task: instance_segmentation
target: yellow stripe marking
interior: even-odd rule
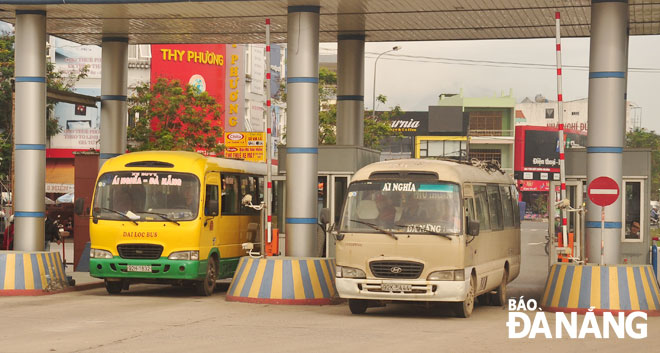
[[[6,263],[6,267],[5,265],[6,270],[5,275],[4,290],[11,290],[15,289],[15,254],[7,254]]]
[[[273,275],[270,297],[272,299],[282,299],[282,267],[283,261],[278,260],[274,260]]]
[[[619,293],[618,282],[618,278],[617,267],[613,266],[609,268],[609,287],[610,303],[610,307],[603,309],[620,310]]]
[[[583,266],[575,266],[570,290],[569,297],[567,305],[568,308],[577,308],[579,303],[579,299],[582,288],[580,287],[581,281],[582,272]]]
[[[49,253],[44,253],[45,259],[46,273],[50,279],[51,283],[54,280],[52,270],[52,265],[51,258]]]
[[[548,278],[548,283],[545,289],[545,292],[542,301],[543,304],[546,305],[548,304],[548,296],[550,291],[553,278],[554,278],[557,265],[553,265],[551,268],[550,276]]]
[[[293,278],[294,296],[295,299],[306,299],[304,291],[304,287],[300,269],[300,264],[299,260],[291,260]]]
[[[590,306],[594,306],[596,308],[602,308],[601,299],[601,267],[599,266],[592,266],[591,285]]]
[[[46,289],[48,287],[48,283],[46,279],[46,275],[44,264],[45,257],[41,254],[37,254],[37,261],[39,269],[41,284],[42,282],[42,289]]]
[[[24,275],[24,281],[25,289],[35,289],[34,279],[34,275],[32,267],[31,257],[29,253],[25,253],[24,255],[23,253]]]
[[[252,264],[252,259],[248,258],[242,258],[241,262],[242,261],[245,261],[245,267],[240,278],[238,278],[238,282],[237,282],[236,286],[232,292],[232,295],[236,296],[240,295],[241,292],[249,273],[250,268]],[[239,263],[239,267],[240,269],[240,265]]]
[[[54,278],[58,283],[61,281],[58,263],[57,260],[57,258],[53,252],[49,253],[49,254],[51,258],[51,262],[53,267],[53,272]]]
[[[314,264],[316,260],[307,260],[306,262],[310,279],[312,285],[314,296],[314,298],[323,298],[323,293],[320,284],[320,278],[317,272]]]
[[[263,277],[265,270],[266,264],[266,260],[262,260],[258,262],[257,270],[253,279],[250,290],[249,289],[248,297],[253,298],[258,298],[260,287],[263,281]]]
[[[660,300],[660,294],[657,279],[656,281],[655,273],[650,266],[647,266],[646,268],[648,274],[652,280],[651,286],[653,287],[654,292],[657,299]]]
[[[636,287],[636,283],[633,271],[633,267],[626,267],[627,280],[628,278],[627,284],[628,284],[631,307],[632,310],[640,310],[640,305],[637,291]]]
[[[58,279],[61,282],[65,281],[64,280],[62,272],[62,263],[60,260],[59,253],[51,252],[51,255],[53,259],[54,268]]]
[[[334,287],[332,283],[332,279],[329,273],[328,274],[327,266],[323,263],[322,262],[321,266],[323,274],[330,297],[334,297],[335,296],[335,292]],[[327,260],[321,260],[327,262],[329,261]]]
[[[558,281],[557,279],[555,290],[553,294],[551,306],[553,307],[557,307],[560,299],[562,288],[564,284],[564,279],[567,267],[565,266],[561,266],[559,272],[558,277]]]
[[[641,267],[640,270],[641,277],[644,293],[648,307],[649,310],[656,310],[656,307],[652,296],[647,277],[647,273],[645,267]]]

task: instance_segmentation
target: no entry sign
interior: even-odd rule
[[[588,196],[591,201],[597,205],[604,207],[612,204],[618,199],[619,195],[619,187],[617,183],[612,178],[602,176],[595,179],[589,184],[588,189]]]

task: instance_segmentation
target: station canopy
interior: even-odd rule
[[[562,37],[589,37],[591,0],[362,0],[263,0],[259,1],[245,0],[201,1],[165,0],[0,0],[0,20],[15,23],[15,10],[43,10],[47,12],[47,30],[49,34],[83,44],[100,44],[103,36],[128,36],[130,44],[181,43],[265,43],[265,18],[271,18],[271,42],[286,42],[287,30],[287,6],[320,5],[320,42],[336,42],[340,34],[364,34],[368,42],[544,38],[555,37],[555,11],[561,12]],[[660,0],[629,0],[629,26],[631,35],[660,35]]]

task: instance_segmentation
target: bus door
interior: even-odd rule
[[[348,186],[350,181],[350,175],[331,175],[331,184],[330,195],[331,195],[329,208],[331,213],[331,219],[333,224],[338,224],[344,202],[347,195]],[[335,248],[334,239],[331,237],[329,232],[326,232],[326,251],[324,255],[327,257],[335,257]]]
[[[220,226],[219,215],[219,207],[220,182],[219,173],[206,173],[204,185],[201,190],[202,208],[202,228],[200,240],[200,259],[205,259],[213,247],[219,247],[222,257],[226,256],[220,246],[222,243],[219,230]],[[212,202],[219,206],[213,207]]]

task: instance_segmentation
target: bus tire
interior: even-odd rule
[[[206,275],[204,279],[196,284],[196,291],[198,295],[203,296],[209,296],[213,294],[215,288],[217,276],[217,261],[214,256],[210,256],[208,259]]]
[[[473,311],[475,302],[475,286],[476,280],[474,275],[470,275],[470,285],[465,301],[455,303],[455,307],[456,315],[462,318],[466,318],[470,317]]]
[[[108,281],[106,278],[105,283],[105,285],[106,289],[109,294],[120,294],[122,290],[124,284],[120,281]]]
[[[503,306],[506,304],[507,296],[507,287],[506,289],[508,278],[508,270],[505,268],[501,284],[499,285],[494,294],[491,294],[491,304],[495,306]]]
[[[348,302],[349,308],[352,314],[357,314],[355,315],[363,314],[365,313],[368,307],[368,302],[367,300],[359,299],[349,299]]]

